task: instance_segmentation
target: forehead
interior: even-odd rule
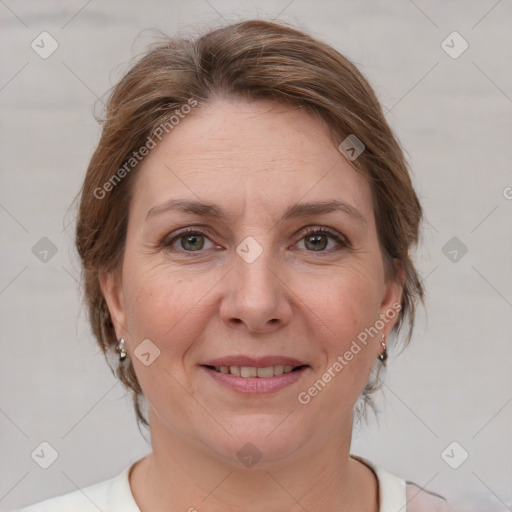
[[[230,208],[235,216],[248,208],[254,211],[267,210],[278,216],[282,213],[282,207],[299,201],[342,200],[355,207],[366,216],[371,214],[371,191],[367,181],[342,155],[333,143],[320,119],[307,110],[269,102],[254,102],[218,100],[204,105],[199,104],[191,115],[183,119],[156,146],[143,161],[136,180],[133,208],[148,210],[156,204],[174,198],[212,201]]]

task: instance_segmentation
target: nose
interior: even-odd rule
[[[231,328],[244,329],[252,333],[268,334],[276,331],[289,324],[292,316],[292,306],[293,294],[289,285],[286,281],[286,274],[279,263],[271,255],[272,251],[268,249],[263,251],[254,261],[243,257],[243,251],[234,255],[234,268],[229,272],[224,281],[225,291],[220,308],[221,320]]]

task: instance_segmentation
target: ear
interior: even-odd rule
[[[401,307],[401,302],[405,277],[405,273],[402,262],[394,258],[393,263],[395,267],[395,278],[391,275],[387,276],[384,289],[384,293],[379,312],[385,325],[382,331],[386,339],[389,335],[398,318]]]
[[[126,327],[126,317],[127,319],[121,275],[119,271],[114,270],[109,272],[105,271],[100,272],[99,279],[101,290],[105,298],[116,333],[118,338],[125,337],[127,332]]]

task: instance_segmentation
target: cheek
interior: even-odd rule
[[[186,418],[193,414],[194,402],[189,395],[191,388],[185,363],[186,354],[203,328],[202,322],[204,317],[197,306],[205,290],[194,280],[180,278],[178,273],[157,265],[141,265],[126,265],[127,282],[125,284],[127,304],[127,320],[133,358],[134,369],[145,396],[156,412],[172,410],[177,418]],[[142,353],[142,340],[150,340],[155,345],[149,345],[150,360],[148,365],[138,354]],[[177,425],[181,420],[173,420]]]
[[[378,318],[379,304],[379,282],[371,265],[354,265],[336,271],[336,275],[324,276],[317,280],[317,287],[313,290],[309,289],[309,295],[303,295],[305,303],[320,317],[324,335],[310,333],[310,337],[315,340],[318,350],[324,353],[316,378],[322,379],[326,384],[324,389],[320,383],[321,391],[313,408],[317,414],[329,421],[329,414],[344,415],[344,408],[340,405],[354,403],[364,388],[377,355],[377,339],[367,334],[367,329],[374,325]],[[312,389],[312,394],[316,393],[316,389]]]
[[[334,346],[342,348],[344,344],[349,343],[363,330],[371,325],[378,319],[380,283],[370,265],[352,265],[336,269],[336,273],[328,275],[316,276],[314,286],[304,287],[301,294],[303,302],[317,315],[326,334]]]
[[[138,262],[134,260],[131,264],[127,261],[126,270],[125,295],[127,315],[127,326],[135,344],[142,339],[150,338],[166,354],[170,353],[175,355],[186,348],[187,339],[199,328],[198,322],[202,318],[198,313],[198,305],[204,293],[204,283],[194,279],[183,278],[183,274],[162,265]]]
[[[304,413],[313,415],[319,423],[329,425],[335,430],[341,423],[362,392],[367,382],[376,357],[376,348],[377,338],[366,337],[363,343],[358,337],[378,319],[379,293],[378,282],[370,269],[362,267],[346,269],[329,278],[323,276],[315,290],[309,290],[309,300],[304,300],[314,312],[319,312],[326,336],[310,335],[324,355],[315,376],[302,391],[302,399],[310,399],[309,403],[304,406]]]

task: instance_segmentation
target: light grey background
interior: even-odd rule
[[[286,0],[243,2],[216,0],[126,2],[5,0],[0,1],[1,41],[0,252],[1,349],[0,366],[0,510],[9,510],[112,477],[151,449],[138,430],[128,396],[110,372],[91,335],[80,302],[77,260],[73,252],[74,214],[68,208],[81,183],[101,130],[92,115],[95,101],[128,69],[128,61],[151,40],[146,28],[155,27],[170,35],[255,17],[284,19],[308,30],[353,59],[376,89],[391,123],[408,154],[415,183],[428,218],[416,259],[428,291],[427,313],[420,312],[412,346],[397,358],[391,355],[384,393],[379,402],[382,412],[380,420],[355,433],[351,453],[362,455],[400,476],[466,504],[466,510],[506,511],[512,507],[512,394],[511,371],[512,294],[511,287],[512,162],[511,1],[324,1]],[[49,442],[60,454],[54,464],[43,471],[30,456],[43,440]],[[47,59],[41,58],[29,45],[44,30],[56,39],[60,47]],[[458,469],[452,469],[440,455],[452,441],[457,441],[470,455]],[[440,45],[455,30],[470,44],[467,50],[455,60]],[[58,252],[44,264],[31,250],[42,237],[50,238]],[[467,254],[454,263],[443,252],[443,246],[454,236],[467,247]],[[447,40],[453,51],[461,48],[460,41]],[[454,449],[452,458],[461,457],[461,448]]]

